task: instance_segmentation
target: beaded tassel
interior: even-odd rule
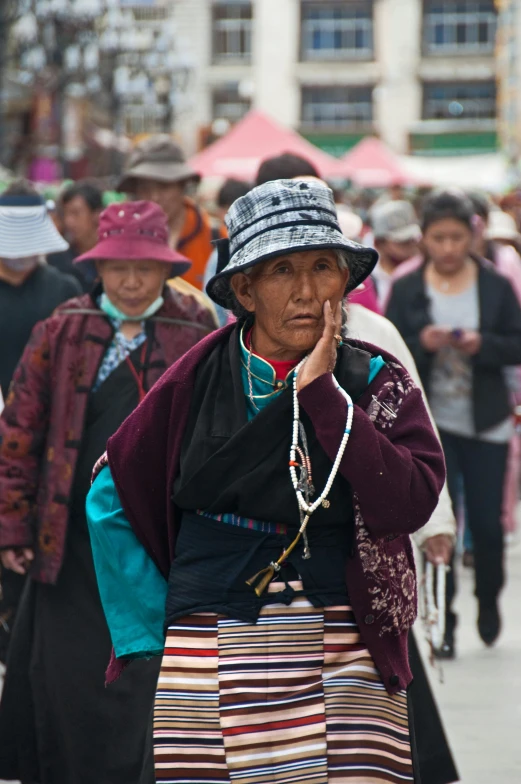
[[[298,534],[288,547],[276,561],[247,580],[247,584],[253,587],[257,596],[261,596],[275,575],[297,545],[301,538],[304,540],[304,558],[311,557],[306,531],[311,516],[321,504],[326,509],[329,503],[327,499],[339,469],[351,431],[354,412],[354,408],[352,400],[348,393],[342,389],[334,377],[336,387],[345,399],[347,404],[347,416],[345,430],[330,474],[323,491],[311,505],[304,497],[297,474],[296,469],[300,465],[296,459],[298,453],[303,461],[301,466],[310,478],[311,474],[311,465],[307,463],[307,456],[303,455],[298,443],[300,424],[297,382],[298,374],[306,358],[295,368],[293,383],[293,425],[289,464],[291,480],[296,494],[301,514],[301,524]]]

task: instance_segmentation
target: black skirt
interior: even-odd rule
[[[409,659],[413,677],[413,681],[409,689],[410,708],[414,725],[414,735],[416,744],[418,765],[421,777],[421,784],[451,784],[460,780],[445,733],[441,719],[417,645],[414,634],[412,631],[409,635]]]
[[[13,633],[9,652],[5,686],[0,709],[0,778],[16,778],[27,784],[148,784],[154,783],[151,715],[161,658],[133,662],[117,682],[105,688],[104,674],[110,655],[111,643],[97,588],[87,528],[81,521],[71,521],[66,559],[56,586],[44,585],[28,580]]]
[[[117,682],[106,688],[104,675],[111,655],[111,641],[98,590],[85,514],[85,500],[94,463],[103,452],[108,438],[139,402],[137,389],[127,362],[120,364],[89,399],[81,448],[72,486],[66,550],[56,585],[40,584],[28,578],[13,631],[8,654],[6,679],[0,710],[0,778],[19,778],[23,784],[152,784],[154,780],[152,753],[152,710],[161,661],[159,657],[132,663]]]

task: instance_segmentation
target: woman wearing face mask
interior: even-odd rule
[[[146,755],[150,714],[157,679],[158,663],[144,660],[135,664],[112,690],[104,688],[104,675],[111,644],[96,585],[84,508],[93,465],[105,448],[106,442],[163,372],[213,328],[210,315],[193,298],[173,292],[164,282],[188,269],[190,262],[168,247],[166,216],[158,206],[145,201],[110,206],[101,216],[98,245],[76,262],[96,265],[101,281],[93,293],[69,301],[36,327],[15,374],[0,423],[0,545],[3,568],[30,575],[13,635],[0,714],[0,777],[56,784],[123,784],[154,781],[152,766]]]
[[[474,540],[476,584],[475,591],[479,606],[478,631],[485,644],[492,645],[498,637],[501,625],[498,599],[504,580],[501,511],[508,445],[513,433],[512,413],[505,373],[506,367],[521,364],[521,309],[510,283],[496,272],[490,264],[472,253],[474,205],[461,191],[441,191],[428,196],[423,209],[423,236],[424,258],[422,267],[394,283],[387,315],[397,326],[414,356],[439,430],[446,458],[449,490],[455,510],[461,501],[461,476],[469,526]],[[454,634],[456,618],[451,606],[455,591],[453,568],[447,580],[446,639],[437,655],[450,659],[455,655]]]

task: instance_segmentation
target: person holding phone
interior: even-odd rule
[[[424,204],[422,221],[424,258],[420,268],[395,282],[386,315],[399,329],[416,361],[441,438],[446,458],[449,490],[455,508],[461,497],[459,477],[463,478],[463,490],[475,551],[476,593],[479,606],[478,631],[485,644],[492,645],[500,634],[498,599],[504,580],[501,514],[508,445],[513,433],[513,421],[505,368],[521,364],[521,309],[510,282],[495,271],[492,265],[472,253],[474,230],[474,207],[469,198],[460,190],[446,190],[429,195]],[[451,659],[455,655],[454,634],[457,619],[451,607],[455,591],[454,568],[448,579],[446,638],[437,655]]]

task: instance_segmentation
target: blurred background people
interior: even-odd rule
[[[264,160],[260,165],[256,176],[255,185],[258,186],[268,182],[280,179],[292,179],[298,177],[311,177],[320,178],[319,172],[312,163],[302,156],[287,152]]]
[[[362,238],[363,222],[360,216],[354,212],[346,204],[340,203],[336,205],[338,220],[343,235],[347,238],[358,242],[362,242]],[[372,276],[368,276],[349,296],[349,302],[353,304],[358,304],[376,313],[382,313],[378,300]]]
[[[406,201],[393,199],[384,203],[375,205],[371,211],[371,219],[374,238],[374,245],[379,254],[379,260],[372,276],[376,289],[379,306],[384,311],[392,283],[392,277],[398,267],[418,254],[421,231],[412,205]]]
[[[0,711],[0,777],[44,784],[152,784],[154,777],[148,746],[151,736],[150,718],[160,661],[138,661],[109,689],[104,688],[104,673],[110,657],[111,641],[98,594],[85,515],[85,503],[93,466],[105,449],[106,442],[168,367],[214,328],[213,321],[195,299],[165,286],[167,278],[186,272],[190,262],[168,246],[167,217],[156,204],[138,201],[110,206],[101,216],[97,245],[75,262],[96,268],[100,281],[92,293],[72,300],[36,326],[20,362],[0,422],[0,547],[3,569],[29,576],[13,635]]]
[[[191,260],[192,265],[189,271],[184,275],[184,279],[200,290],[203,288],[203,281],[206,265],[213,250],[211,221],[208,215],[200,208],[192,197],[195,187],[200,181],[200,177],[188,164],[181,148],[166,133],[152,136],[137,144],[130,154],[118,187],[119,191],[131,195],[137,199],[147,200],[157,203],[167,215],[169,231],[169,244]]]
[[[515,242],[517,235],[515,223],[512,217],[506,213],[492,208],[492,204],[488,196],[481,192],[473,191],[468,194],[475,208],[474,225],[474,241],[473,250],[479,255],[493,263],[496,270],[509,280],[521,306],[521,259],[515,247]],[[510,441],[504,492],[502,522],[505,533],[512,534],[517,528],[516,514],[519,497],[519,485],[521,469],[521,445],[519,432],[514,432]],[[505,371],[513,407],[521,401],[521,368],[509,368]],[[463,563],[472,566],[474,561],[472,538],[468,526],[465,527]]]
[[[521,247],[521,235],[512,216],[500,209],[492,209],[489,214],[485,235],[487,240],[495,243],[501,246],[507,246],[511,247],[519,254]]]
[[[48,317],[59,303],[81,292],[75,279],[60,273],[45,263],[45,257],[48,253],[67,250],[68,244],[60,235],[47,214],[44,202],[31,185],[23,180],[12,184],[0,197],[0,332],[2,336],[0,343],[0,386],[5,398],[16,365],[21,356],[35,322]]]
[[[416,362],[443,444],[447,466],[449,490],[455,511],[459,508],[462,477],[463,497],[474,542],[476,596],[478,600],[478,631],[486,645],[492,645],[499,635],[501,624],[498,601],[504,578],[501,514],[508,447],[513,431],[511,403],[504,372],[506,367],[519,364],[521,360],[521,309],[510,283],[473,253],[475,208],[472,202],[462,191],[437,191],[426,198],[423,208],[423,263],[417,270],[395,281],[386,313],[402,334]],[[454,657],[456,616],[452,608],[455,587],[454,564],[447,583],[446,638],[437,655],[448,658]]]
[[[507,194],[499,199],[499,205],[502,211],[509,215],[515,221],[517,228],[521,231],[521,190],[516,190]]]
[[[228,179],[222,185],[217,194],[216,199],[218,226],[213,229],[213,238],[214,240],[227,235],[227,230],[224,221],[224,217],[233,203],[239,198],[247,194],[253,186],[249,183],[238,179]],[[206,265],[202,291],[206,291],[206,286],[209,280],[217,273],[218,253],[215,247]],[[228,322],[229,314],[226,310],[216,303],[212,303],[214,306],[220,326],[224,326]]]
[[[416,641],[416,633],[421,633],[415,626],[415,633],[409,634],[409,658],[414,678],[410,689],[421,780],[422,784],[450,784],[459,778],[443,724]],[[422,390],[427,409],[430,413],[424,390],[413,358],[405,342],[396,328],[388,319],[352,300],[350,295],[348,309],[348,335],[352,338],[380,347],[398,359],[408,371],[415,382]],[[446,483],[437,506],[428,523],[412,536],[425,558],[435,565],[450,564],[456,540],[457,527]]]
[[[230,178],[225,180],[219,189],[216,196],[216,216],[219,223],[220,233],[215,236],[215,239],[227,233],[226,227],[224,223],[224,217],[233,203],[239,198],[247,194],[253,188],[252,184],[245,181],[233,178]]]
[[[45,263],[45,254],[68,249],[67,243],[60,235],[48,215],[43,200],[28,182],[16,181],[0,197],[0,336],[0,387],[3,397],[7,398],[13,374],[34,326],[39,321],[48,317],[60,303],[81,292],[78,282],[73,278],[60,273]],[[5,662],[8,644],[24,580],[13,572],[2,575],[3,594],[0,598],[0,662]]]
[[[48,258],[48,263],[63,273],[74,275],[80,282],[84,292],[88,292],[94,283],[93,272],[90,273],[73,264],[76,257],[92,249],[97,241],[97,232],[100,214],[103,208],[103,191],[97,184],[87,181],[79,181],[65,188],[58,201],[56,208],[59,213],[64,235],[69,243],[69,250],[59,253],[51,254]]]
[[[491,202],[485,194],[473,191],[468,194],[474,208],[473,229],[474,237],[472,251],[479,256],[493,263],[498,272],[509,279],[520,302],[521,302],[521,260],[516,250],[509,244],[498,242],[489,235],[489,226],[491,210]]]

